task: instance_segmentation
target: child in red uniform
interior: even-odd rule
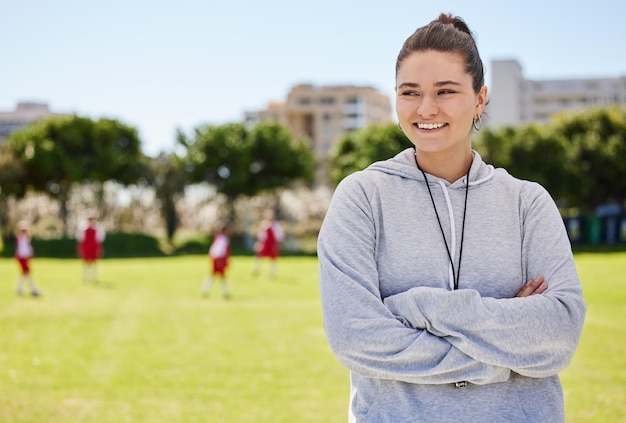
[[[261,258],[269,258],[270,262],[269,272],[269,276],[274,277],[276,273],[276,263],[277,259],[280,254],[280,245],[283,240],[283,233],[280,224],[276,221],[274,211],[269,209],[264,212],[262,221],[257,234],[257,241],[255,245],[256,258],[255,259],[255,266],[253,274],[256,275],[260,272],[261,262]]]
[[[33,281],[30,268],[30,261],[34,255],[34,251],[31,244],[29,231],[25,222],[20,222],[18,225],[18,233],[16,237],[16,242],[15,259],[19,262],[21,272],[17,280],[16,287],[16,291],[18,295],[23,295],[23,282],[26,281],[28,283],[32,296],[39,296],[40,294]]]
[[[98,282],[96,262],[102,256],[102,244],[105,238],[105,232],[97,222],[94,214],[90,213],[87,218],[87,222],[79,224],[77,228],[76,237],[78,244],[78,252],[83,261],[83,282]]]
[[[212,270],[209,276],[205,280],[203,286],[202,293],[204,296],[209,295],[214,278],[220,278],[221,282],[221,291],[224,298],[229,298],[228,286],[226,278],[226,270],[228,266],[228,261],[230,256],[231,250],[229,235],[229,226],[225,224],[215,236],[213,241],[209,249],[208,255],[212,263]]]

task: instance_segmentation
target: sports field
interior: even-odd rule
[[[35,280],[44,295],[40,298],[18,297],[13,290],[18,267],[12,259],[0,259],[0,422],[13,423],[39,422],[174,423],[198,422],[343,423],[347,421],[348,375],[331,354],[323,332],[317,282],[317,260],[311,257],[282,257],[279,262],[277,278],[269,279],[265,273],[253,278],[251,257],[232,257],[230,279],[231,299],[224,300],[216,283],[209,298],[200,296],[201,284],[209,268],[205,255],[179,257],[102,260],[99,265],[100,285],[83,285],[79,260],[36,258],[33,263]],[[582,341],[571,366],[562,375],[566,398],[567,422],[626,422],[626,253],[577,255],[577,261],[589,309]]]

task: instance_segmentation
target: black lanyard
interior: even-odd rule
[[[432,203],[443,239],[446,249],[452,270],[454,285],[454,290],[458,289],[463,248],[464,234],[469,186],[469,177],[471,166],[468,169],[466,177],[466,187],[462,226],[460,248],[458,266],[456,272],[455,271],[450,249],[448,245],[442,225],[432,193],[426,174],[417,163],[417,157],[416,162],[418,169],[422,172]],[[451,228],[451,232],[455,230],[455,228]]]

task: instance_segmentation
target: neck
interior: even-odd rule
[[[470,149],[467,153],[450,156],[440,156],[418,151],[415,156],[418,167],[425,172],[443,179],[451,183],[465,176],[474,159]]]

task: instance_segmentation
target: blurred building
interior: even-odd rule
[[[548,121],[552,115],[558,112],[571,111],[592,107],[604,107],[615,104],[626,105],[626,77],[552,80],[528,80],[523,77],[522,68],[519,62],[515,60],[496,60],[491,63],[492,82],[489,95],[490,101],[487,107],[485,125],[493,128],[501,126],[515,126],[519,124],[534,122],[543,123]]]
[[[300,137],[305,136],[310,141],[312,150],[321,165],[320,172],[324,172],[324,161],[341,137],[353,131],[375,124],[387,124],[392,122],[392,108],[390,98],[370,86],[316,86],[304,84],[292,87],[285,102],[279,103],[270,103],[265,110],[245,112],[245,122],[250,126],[262,121],[273,120],[283,123],[289,129],[294,137]]]
[[[48,105],[44,103],[26,102],[19,102],[15,110],[6,112],[0,111],[0,142],[6,141],[10,133],[16,130],[27,126],[48,116],[57,115],[57,114],[50,111]]]

